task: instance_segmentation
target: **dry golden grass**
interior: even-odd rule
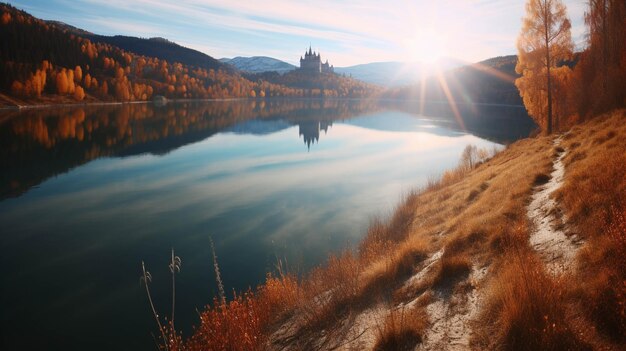
[[[525,249],[515,259],[503,262],[501,268],[495,277],[488,293],[489,304],[483,309],[483,318],[487,321],[496,321],[490,326],[482,329],[480,335],[475,342],[485,349],[502,348],[509,350],[580,350],[589,349],[588,345],[581,341],[573,330],[566,318],[566,291],[561,281],[556,281],[546,273],[542,263],[537,260],[535,254]]]
[[[501,268],[491,281],[489,304],[483,315],[483,325],[474,341],[482,347],[516,349],[570,350],[596,348],[619,349],[626,333],[626,266],[624,256],[626,244],[623,221],[625,208],[626,191],[626,128],[623,110],[576,127],[564,137],[563,149],[569,151],[564,161],[566,166],[565,182],[556,196],[563,208],[571,230],[588,240],[578,256],[578,268],[574,274],[554,278],[546,274],[542,265],[527,245],[527,233],[508,233],[505,240],[499,242],[505,253],[502,257],[515,257],[498,263]],[[547,182],[541,172],[535,179],[535,185]],[[518,240],[511,242],[516,236],[523,239]],[[596,330],[601,332],[602,336],[597,335]]]
[[[387,316],[381,325],[377,326],[377,339],[374,348],[377,351],[407,351],[414,350],[415,346],[422,341],[424,331],[428,324],[428,316],[422,307],[417,306],[412,308],[400,308],[399,310],[392,308]]]
[[[374,220],[356,253],[348,251],[329,258],[328,262],[299,280],[288,275],[272,278],[253,295],[244,295],[227,307],[237,317],[242,310],[258,319],[248,320],[252,327],[233,326],[226,330],[214,329],[233,336],[240,332],[250,333],[258,343],[250,349],[271,347],[277,340],[271,340],[273,331],[287,323],[295,323],[294,331],[278,343],[281,347],[298,340],[295,345],[312,348],[315,343],[308,341],[321,337],[321,330],[340,330],[348,318],[382,301],[397,303],[433,295],[433,291],[465,285],[473,267],[491,267],[487,278],[486,299],[480,319],[474,324],[472,343],[479,348],[520,350],[541,349],[547,350],[584,349],[590,345],[618,349],[626,333],[626,239],[624,219],[626,192],[626,112],[620,111],[576,127],[564,137],[560,147],[553,147],[553,137],[539,137],[518,141],[492,158],[469,167],[464,163],[418,191],[408,194],[389,218]],[[579,266],[576,275],[555,278],[546,273],[541,262],[528,245],[527,208],[533,188],[548,181],[553,159],[562,151],[568,152],[565,158],[565,183],[556,197],[564,209],[571,228],[587,241],[578,258]],[[410,340],[413,345],[422,338],[425,320],[422,307],[415,320],[395,314],[386,319],[380,328],[377,343],[378,349],[389,349]],[[442,249],[444,254],[420,286],[407,289],[404,282],[424,267],[430,255]],[[224,307],[216,306],[208,309],[215,325],[226,325],[236,319],[224,315]],[[229,341],[201,326],[197,332],[225,342]],[[605,336],[598,337],[593,330],[597,330]]]
[[[590,348],[575,332],[567,319],[567,292],[566,275],[555,279],[546,272],[543,264],[528,245],[528,230],[523,221],[512,225],[513,229],[504,238],[501,246],[503,253],[497,260],[492,278],[486,292],[487,302],[482,310],[478,327],[474,329],[473,346],[480,349],[535,350],[586,350]]]
[[[303,281],[308,301],[307,308],[298,311],[312,315],[301,329],[307,331],[299,337],[312,337],[310,333],[340,322],[347,314],[357,313],[368,305],[381,300],[408,300],[429,289],[451,288],[469,275],[474,264],[482,264],[502,254],[498,242],[509,221],[525,217],[525,200],[533,187],[534,175],[537,171],[546,173],[550,172],[552,151],[549,137],[518,142],[510,147],[506,151],[479,165],[473,170],[462,164],[457,169],[448,172],[439,181],[430,183],[426,188],[409,194],[389,219],[373,221],[366,237],[360,245],[357,255],[343,261],[332,257],[326,266],[315,271]],[[428,283],[417,290],[397,294],[403,282],[420,268],[423,261],[428,255],[445,247],[445,253]]]
[[[626,110],[620,110],[599,117],[583,125],[575,127],[567,137],[566,147],[573,151],[565,160],[567,176],[565,183],[558,195],[566,211],[566,215],[571,219],[581,236],[585,237],[587,241],[579,256],[578,274],[571,284],[593,327],[614,342],[626,343],[626,148]]]

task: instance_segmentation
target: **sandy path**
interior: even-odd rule
[[[575,235],[567,235],[564,224],[565,220],[564,215],[556,215],[561,213],[557,203],[551,196],[563,184],[565,168],[562,160],[568,152],[564,151],[559,153],[553,164],[553,170],[549,181],[545,184],[537,187],[531,198],[531,202],[528,207],[527,215],[534,226],[530,239],[531,246],[536,250],[550,272],[555,275],[562,273],[572,266],[577,251],[581,245],[580,239]],[[561,136],[554,141],[554,147],[560,146]]]
[[[477,316],[483,297],[480,287],[481,283],[487,272],[487,267],[479,268],[475,267],[472,271],[467,282],[471,287],[469,292],[462,291],[448,296],[439,292],[435,292],[430,304],[426,306],[426,311],[428,312],[431,325],[426,331],[423,343],[417,346],[416,350],[466,350],[470,349],[470,341],[472,328],[471,324]]]

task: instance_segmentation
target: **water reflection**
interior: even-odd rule
[[[428,132],[449,135],[461,130],[449,105],[433,103],[422,107],[416,102],[353,100],[271,100],[267,101],[222,101],[207,103],[191,102],[174,104],[158,107],[148,104],[135,104],[37,109],[22,111],[0,111],[0,161],[3,171],[0,177],[0,199],[18,195],[48,178],[100,157],[121,157],[147,153],[162,155],[182,146],[202,140],[220,131],[230,131],[235,133],[263,135],[280,131],[294,125],[298,125],[298,132],[307,148],[319,141],[321,130],[326,134],[334,121],[350,119],[363,114],[392,109],[415,115],[418,110],[431,117],[419,121],[435,127]],[[527,135],[534,125],[521,107],[459,105],[467,131],[497,142],[511,141]],[[354,121],[355,125],[381,130],[406,128],[406,121],[391,121],[374,117]]]
[[[155,327],[138,281],[140,260],[145,260],[154,278],[152,287],[158,309],[168,313],[170,289],[167,261],[172,246],[183,259],[183,269],[177,281],[177,325],[188,332],[196,317],[195,309],[210,301],[216,290],[212,273],[209,234],[214,240],[226,289],[244,289],[261,281],[278,258],[286,258],[291,268],[304,270],[322,261],[329,253],[359,241],[371,216],[391,210],[402,192],[455,165],[463,148],[469,143],[490,148],[494,143],[461,130],[446,114],[446,106],[434,106],[442,115],[418,116],[413,103],[326,100],[256,101],[169,104],[158,109],[149,104],[32,110],[21,112],[2,112],[0,125],[2,196],[0,203],[0,250],[2,254],[0,292],[3,308],[0,327],[4,349],[118,349],[153,349],[150,333]],[[516,123],[516,118],[505,119],[506,107],[482,118]],[[472,127],[472,111],[468,108],[466,125]]]

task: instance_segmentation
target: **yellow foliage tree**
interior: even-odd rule
[[[56,78],[56,80],[57,92],[62,95],[67,94],[69,90],[69,86],[66,73],[64,68],[62,71],[57,73]]]
[[[91,79],[92,79],[89,73],[87,73],[84,78],[84,85],[86,89],[89,89],[91,86]]]
[[[6,25],[11,22],[11,17],[10,13],[6,12],[4,12],[1,17],[1,18],[0,22],[4,25]]]
[[[81,101],[84,99],[85,95],[83,88],[79,86],[76,86],[75,88],[74,95],[74,99],[77,101]]]
[[[566,13],[566,6],[559,0],[529,0],[526,4],[526,15],[523,19],[522,29],[517,44],[519,56],[516,72],[522,75],[515,83],[519,90],[529,114],[548,134],[552,133],[554,83],[553,85],[553,71],[560,62],[572,58],[573,44],[570,31],[571,25]]]
[[[74,79],[77,81],[75,82],[80,82],[82,79],[82,71],[81,67],[77,65],[75,68],[74,73]]]

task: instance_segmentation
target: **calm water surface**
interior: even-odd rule
[[[156,331],[139,278],[142,259],[153,276],[153,296],[162,314],[169,314],[171,294],[168,261],[172,246],[183,260],[182,271],[177,278],[177,323],[187,334],[197,318],[195,310],[210,302],[216,292],[209,239],[213,239],[226,289],[240,291],[259,283],[279,259],[287,261],[289,269],[302,272],[322,262],[328,254],[358,244],[372,216],[389,214],[404,193],[456,164],[464,147],[469,144],[489,148],[526,135],[534,127],[522,107],[460,106],[461,120],[455,118],[449,105],[345,100],[272,100],[264,102],[242,101],[169,104],[162,107],[131,105],[0,111],[0,229],[2,322],[0,327],[3,349],[155,349],[150,333]]]

